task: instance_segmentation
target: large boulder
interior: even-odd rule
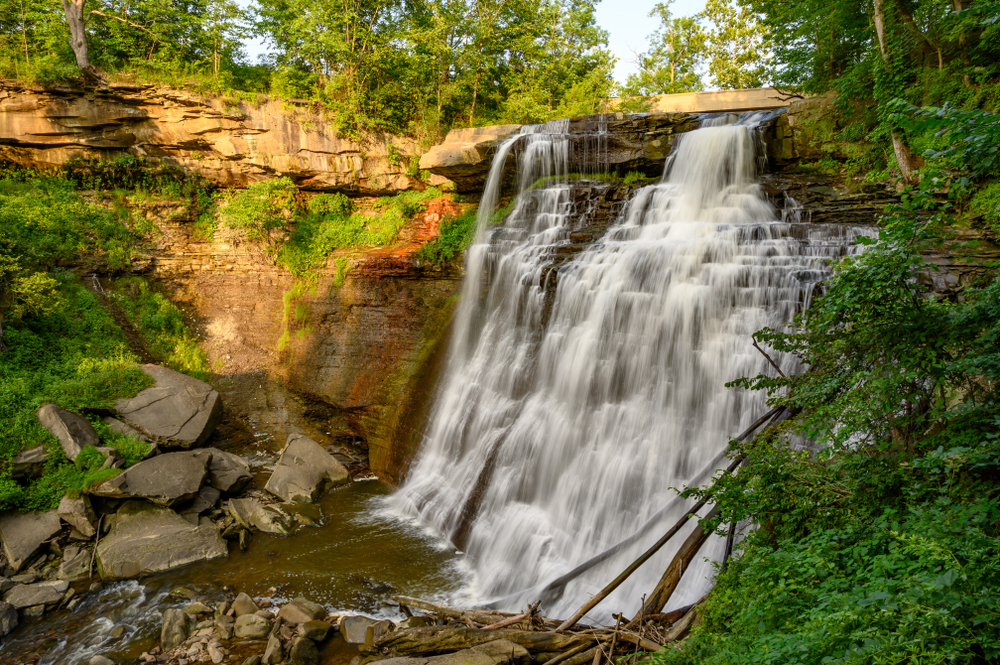
[[[150,441],[164,447],[190,448],[203,445],[222,419],[223,409],[221,397],[209,384],[186,375],[160,366],[146,364],[142,370],[156,381],[155,385],[140,392],[134,398],[118,400],[114,406],[122,421],[142,434]]]
[[[35,447],[22,451],[10,462],[10,474],[13,479],[31,479],[36,478],[42,474],[49,458],[49,454],[43,446],[37,446]]]
[[[229,551],[216,526],[208,524],[194,526],[172,510],[155,507],[140,501],[130,501],[121,507],[113,520],[110,532],[98,545],[96,557],[101,577],[105,579],[124,579],[164,571],[194,562],[224,557]]]
[[[44,543],[60,532],[62,524],[55,510],[46,512],[8,513],[0,519],[0,540],[10,566],[17,572],[32,557],[37,553]]]
[[[348,644],[364,644],[366,641],[367,630],[370,625],[376,624],[378,620],[358,615],[352,616],[345,615],[340,617],[339,622],[339,631]]]
[[[208,483],[213,487],[223,493],[234,494],[242,490],[252,478],[249,463],[240,456],[213,448],[205,448],[213,454],[209,467]]]
[[[18,609],[43,605],[51,605],[60,602],[69,587],[69,582],[62,580],[56,580],[27,585],[16,585],[4,595],[4,601]]]
[[[325,609],[320,605],[301,597],[298,597],[283,606],[278,612],[277,617],[287,623],[293,625],[323,618],[326,614]]]
[[[327,488],[350,482],[350,475],[346,468],[314,441],[300,434],[291,434],[288,439],[284,450],[265,488],[269,492],[287,501],[301,501],[312,502],[319,498]]]
[[[263,640],[267,638],[271,631],[271,623],[263,617],[253,614],[246,614],[238,617],[235,622],[234,635],[240,639]]]
[[[136,464],[120,475],[105,482],[90,491],[94,495],[113,498],[144,498],[156,504],[169,507],[196,498],[208,474],[208,466],[212,458],[212,453],[205,450],[196,450],[163,454]]]
[[[74,461],[85,446],[97,446],[100,442],[98,435],[88,421],[78,414],[67,411],[53,404],[45,404],[38,411],[36,415],[41,425],[58,439],[66,456],[70,461]]]
[[[89,538],[94,536],[96,532],[94,525],[97,519],[88,496],[72,497],[66,495],[62,499],[57,510],[58,517],[72,526],[82,535]]]

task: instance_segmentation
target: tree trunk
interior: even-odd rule
[[[912,184],[915,180],[911,154],[909,148],[903,140],[897,129],[891,129],[891,136],[894,152],[899,166],[902,179],[908,184]],[[885,0],[874,0],[874,12],[873,16],[880,52],[886,67],[891,67],[887,49],[887,42],[885,32]]]
[[[3,323],[4,317],[3,312],[4,311],[0,310],[0,353],[4,352],[7,348],[4,342],[3,337]]]
[[[62,0],[62,3],[71,35],[70,44],[81,72],[86,78],[98,81],[104,81],[104,74],[89,61],[88,46],[85,31],[85,27],[88,17],[84,13],[84,7],[86,0]]]

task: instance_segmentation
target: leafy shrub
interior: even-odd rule
[[[252,242],[270,241],[272,230],[284,227],[294,214],[294,199],[296,190],[292,181],[286,176],[249,185],[245,190],[221,194],[222,204],[219,209],[218,215],[221,222],[230,228],[244,233],[247,239]]]
[[[972,197],[970,203],[970,209],[975,214],[981,215],[987,227],[991,229],[996,236],[1000,237],[1000,182],[992,182],[978,189]]]
[[[309,200],[307,207],[310,213],[318,215],[331,215],[344,217],[350,215],[354,209],[354,204],[347,196],[341,193],[333,194],[320,194],[313,197]]]
[[[439,237],[428,243],[420,249],[418,256],[422,260],[437,264],[442,264],[452,260],[467,247],[475,239],[477,210],[473,208],[466,211],[457,217],[442,221]]]

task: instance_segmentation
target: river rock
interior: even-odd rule
[[[206,484],[199,491],[198,495],[190,502],[177,509],[190,523],[199,524],[198,516],[214,507],[220,498],[220,491],[211,486]]]
[[[347,643],[352,644],[365,644],[367,632],[368,627],[376,623],[377,620],[362,616],[345,616],[340,616],[339,623],[339,631]]]
[[[223,493],[234,494],[242,490],[252,478],[249,463],[240,456],[213,448],[205,448],[212,453],[212,459],[209,465],[209,472],[208,483],[214,488]]]
[[[9,565],[17,572],[32,557],[36,554],[44,543],[60,532],[62,526],[56,510],[46,512],[16,513],[7,513],[0,520],[0,540]]]
[[[0,601],[0,638],[2,638],[11,632],[18,624],[18,614],[16,608],[9,603]]]
[[[282,535],[290,535],[298,528],[299,522],[292,513],[285,509],[285,504],[270,504],[268,505],[258,505],[250,517],[251,525],[266,533],[270,533]]]
[[[187,639],[194,624],[194,619],[185,614],[179,610],[171,608],[164,611],[163,616],[163,623],[161,629],[161,647],[164,653],[169,651],[181,644]]]
[[[244,614],[236,619],[234,631],[236,637],[243,639],[263,640],[268,636],[271,630],[271,624],[265,619],[254,614]]]
[[[94,525],[97,519],[89,498],[86,494],[74,499],[67,495],[61,499],[57,512],[59,518],[72,526],[83,536],[91,539],[95,534]]]
[[[265,488],[269,492],[287,501],[301,501],[314,502],[329,487],[350,482],[350,476],[346,468],[314,441],[300,434],[292,434],[288,438],[285,448]]]
[[[261,662],[265,665],[279,665],[283,659],[283,652],[280,639],[275,635],[271,635],[268,640],[268,642]]]
[[[51,605],[60,602],[69,587],[69,582],[62,580],[56,580],[27,585],[17,585],[5,594],[4,601],[19,609],[41,605]]]
[[[329,623],[319,620],[313,620],[298,624],[297,631],[300,636],[311,640],[318,643],[325,640],[331,627]]]
[[[240,592],[233,602],[232,607],[237,618],[244,615],[253,614],[260,610],[259,606],[255,603],[251,597],[245,593]]]
[[[30,479],[35,478],[41,475],[50,456],[43,446],[37,446],[29,449],[24,450],[11,461],[10,474],[13,479]]]
[[[243,663],[243,665],[261,665],[262,661],[262,657],[259,655],[255,655],[247,658]]]
[[[40,424],[59,440],[61,446],[68,459],[74,461],[83,448],[87,446],[97,446],[100,442],[98,435],[88,421],[80,415],[65,410],[53,404],[45,404],[38,411],[36,415]]]
[[[68,546],[63,553],[63,559],[60,564],[57,577],[61,580],[72,581],[89,577],[90,571],[91,551],[74,546]]]
[[[526,665],[531,662],[531,655],[524,647],[504,639],[500,639],[470,648],[443,655],[426,657],[399,657],[380,660],[378,665]]]
[[[226,510],[239,524],[248,529],[252,527],[251,517],[256,510],[262,505],[258,500],[250,498],[244,499],[230,499],[226,505]]]
[[[107,481],[91,491],[93,495],[115,498],[143,498],[160,505],[169,507],[192,499],[197,496],[208,473],[208,465],[213,455],[207,451],[197,450],[163,454],[136,464],[120,475]]]
[[[192,448],[204,444],[223,417],[223,404],[218,392],[205,382],[164,367],[147,364],[142,367],[143,371],[155,380],[155,385],[140,392],[134,398],[118,400],[114,406],[122,421],[147,437],[150,441],[166,447]]]
[[[316,665],[319,660],[319,652],[314,642],[308,638],[302,637],[296,637],[293,641],[289,653],[289,660],[292,665]]]
[[[325,609],[320,605],[301,597],[298,597],[283,606],[278,612],[277,617],[287,623],[294,625],[322,618],[326,615]]]
[[[105,656],[101,655],[95,655],[88,661],[88,665],[116,665],[115,661]]]
[[[232,639],[235,627],[235,618],[231,616],[217,614],[214,618],[214,622],[215,628],[221,638],[225,640],[229,640]]]
[[[227,556],[228,550],[216,526],[207,524],[195,526],[176,513],[168,509],[154,507],[141,501],[130,501],[121,507],[115,517],[109,534],[103,538],[97,548],[98,568],[103,579],[124,579],[171,569],[193,562]]]

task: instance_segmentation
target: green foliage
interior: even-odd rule
[[[671,0],[654,6],[649,15],[660,19],[660,28],[649,37],[650,50],[638,56],[639,73],[630,75],[621,93],[626,96],[646,96],[703,90],[703,85],[698,70],[704,59],[709,36],[697,17],[672,17],[670,10]]]
[[[171,368],[206,381],[211,375],[211,368],[204,350],[200,347],[197,337],[191,333],[184,321],[183,314],[177,306],[160,293],[154,292],[143,277],[127,277],[116,279],[107,291],[113,302],[120,307],[142,336],[143,346],[163,364]]]
[[[296,187],[288,177],[281,177],[251,184],[244,190],[224,192],[220,195],[221,203],[218,212],[218,219],[230,229],[241,232],[248,241],[274,243],[271,231],[284,228],[294,213]]]
[[[451,261],[463,251],[475,239],[477,210],[472,208],[456,217],[442,221],[440,228],[440,235],[420,249],[418,257],[422,260],[437,264],[441,264]]]
[[[702,15],[712,23],[713,27],[708,36],[707,48],[708,66],[713,85],[721,89],[741,89],[762,87],[771,77],[771,53],[772,45],[768,28],[758,20],[758,16],[747,0],[708,0]]]
[[[1000,237],[1000,183],[992,182],[978,189],[971,199],[970,204],[971,211],[975,214],[981,215],[987,227],[991,229],[996,237]]]

